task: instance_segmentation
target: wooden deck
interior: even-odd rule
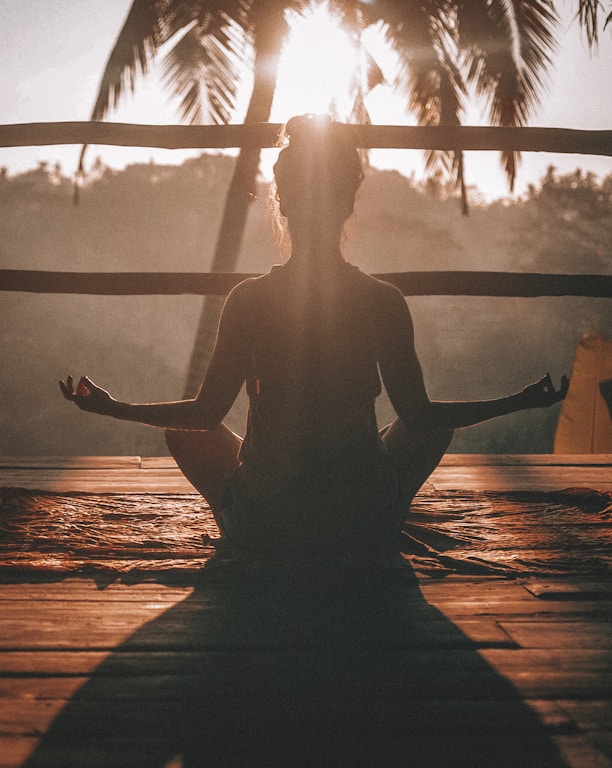
[[[177,468],[173,459],[165,457],[111,456],[79,456],[75,457],[0,457],[0,487],[17,487],[62,492],[85,492],[108,493],[132,492],[169,493],[190,493],[194,490]],[[508,491],[513,490],[557,490],[570,487],[612,490],[612,454],[578,455],[531,454],[527,455],[447,454],[430,478],[428,485],[430,490]]]
[[[428,580],[403,571],[376,580],[366,575],[330,580],[326,574],[226,573],[214,569],[192,584],[151,582],[99,584],[88,578],[4,578],[0,584],[0,767],[186,768],[258,766],[360,768],[550,768],[610,768],[612,764],[612,580],[461,577]],[[28,459],[5,458],[0,461],[0,486],[66,492],[127,493],[191,493],[170,459],[127,457]],[[612,456],[471,456],[449,455],[431,479],[431,490],[555,490],[572,487],[612,490]]]

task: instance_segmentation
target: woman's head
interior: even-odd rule
[[[282,150],[274,167],[276,186],[276,198],[280,205],[280,213],[291,221],[306,217],[309,222],[322,226],[326,221],[340,227],[353,211],[355,195],[363,177],[361,161],[349,129],[325,116],[306,115],[292,118],[285,126],[283,135],[286,145]]]

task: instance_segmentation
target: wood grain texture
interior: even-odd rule
[[[182,585],[161,583],[154,574],[133,583],[84,577],[0,578],[0,766],[7,768],[139,768],[335,766],[362,768],[414,765],[425,768],[609,768],[612,764],[612,581],[608,578],[463,576],[430,578],[407,571],[381,577],[269,571],[237,574],[221,569]],[[610,474],[610,457],[447,456],[431,482],[458,484],[459,495],[496,478],[509,487],[574,487],[587,477],[604,489]],[[141,491],[177,482],[178,472],[172,460],[164,457],[62,457],[21,460],[8,456],[0,464],[0,480],[85,485],[96,490],[125,486]]]

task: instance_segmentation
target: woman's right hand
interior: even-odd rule
[[[65,398],[75,403],[81,410],[102,415],[111,415],[113,407],[116,402],[109,393],[96,385],[86,376],[81,377],[75,389],[72,376],[68,375],[65,382],[61,380],[59,382],[60,388]]]

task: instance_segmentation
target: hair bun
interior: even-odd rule
[[[352,212],[356,191],[363,178],[360,156],[355,146],[354,137],[348,126],[335,122],[327,115],[307,114],[291,118],[286,124],[280,137],[285,143],[274,166],[276,187],[283,215],[289,215],[288,210],[296,211],[298,206],[307,204],[311,207],[315,204],[330,214],[345,220]]]
[[[285,126],[284,131],[284,135],[291,141],[306,139],[310,141],[318,137],[322,138],[329,135],[334,124],[329,116],[324,114],[319,114],[309,113],[304,115],[292,117]]]

